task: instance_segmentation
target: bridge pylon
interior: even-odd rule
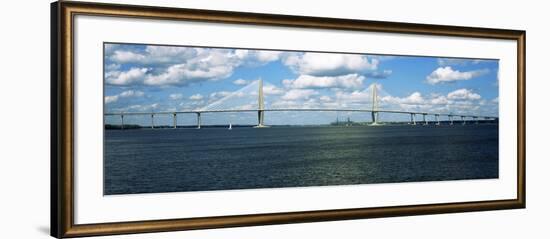
[[[408,124],[415,125],[416,125],[416,114],[414,113],[410,113],[410,123]]]
[[[424,123],[425,126],[429,124],[428,123],[426,116],[428,114],[424,113],[421,115],[423,115],[423,119]]]
[[[371,110],[372,123],[369,125],[373,126],[382,125],[379,121],[379,109],[377,91],[377,86],[378,85],[374,84],[372,86],[372,112]]]
[[[263,80],[260,78],[258,81],[258,124],[253,128],[265,128],[269,126],[264,125],[264,109],[265,111],[264,104],[263,84]]]
[[[200,129],[201,127],[201,113],[199,112],[195,113],[197,114],[197,129]]]
[[[176,129],[177,127],[177,114],[175,113],[173,113],[173,128]]]

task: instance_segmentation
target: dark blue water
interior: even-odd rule
[[[498,125],[474,125],[432,126],[332,127],[277,127],[260,129],[246,128],[235,128],[231,130],[220,128],[186,129],[163,129],[105,130],[105,173],[104,191],[106,195],[120,194],[196,191],[265,188],[338,185],[403,182],[498,178]]]

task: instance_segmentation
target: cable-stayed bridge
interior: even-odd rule
[[[201,118],[203,114],[220,113],[228,113],[251,112],[257,113],[257,124],[255,128],[269,127],[264,124],[265,112],[352,112],[367,113],[371,115],[371,125],[375,126],[384,124],[380,120],[379,114],[403,114],[411,116],[409,124],[414,125],[420,124],[425,125],[429,124],[428,118],[432,117],[431,122],[436,125],[441,125],[440,119],[447,120],[451,126],[456,122],[466,124],[467,119],[476,123],[480,120],[498,121],[498,117],[469,114],[458,114],[452,113],[430,112],[419,110],[414,110],[392,109],[381,108],[380,104],[385,102],[389,97],[380,95],[377,84],[370,85],[370,106],[363,109],[359,108],[351,108],[340,105],[337,107],[300,107],[284,105],[265,107],[265,98],[264,89],[268,95],[277,90],[273,85],[268,85],[264,86],[263,81],[260,79],[234,92],[228,93],[220,99],[200,108],[189,110],[158,112],[107,112],[103,116],[119,116],[120,120],[121,128],[124,129],[124,117],[135,115],[150,115],[151,119],[151,128],[155,128],[155,116],[160,115],[165,115],[172,116],[173,120],[172,128],[177,128],[177,116],[180,114],[196,114],[196,120],[197,128],[201,128],[202,124]],[[247,96],[253,96],[257,99],[251,100]],[[420,115],[422,119],[416,119]],[[227,105],[229,101],[232,105]]]

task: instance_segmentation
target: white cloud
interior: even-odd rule
[[[275,86],[276,85],[264,85],[263,88],[263,93],[266,95],[279,95],[284,93],[284,90]]]
[[[481,99],[481,96],[478,94],[473,92],[473,91],[466,89],[459,89],[452,92],[448,93],[447,98],[451,100],[477,100]]]
[[[401,103],[404,104],[422,104],[424,103],[424,99],[421,93],[419,92],[415,92],[410,95],[406,97],[401,99]]]
[[[311,96],[319,94],[318,93],[318,92],[314,90],[308,89],[292,89],[288,91],[283,95],[282,94],[281,99],[285,100],[289,100],[292,101],[292,100],[309,99]]]
[[[320,97],[320,100],[324,102],[328,102],[332,101],[332,98],[328,96],[324,95]]]
[[[233,80],[233,84],[238,85],[244,85],[248,84],[248,81],[247,81],[243,79],[238,79],[234,81]]]
[[[441,66],[459,65],[478,64],[484,62],[485,60],[477,59],[473,59],[453,58],[438,58],[438,64]]]
[[[256,58],[261,61],[264,62],[269,62],[278,60],[280,55],[281,55],[281,52],[277,51],[257,51],[257,53]]]
[[[131,68],[130,70],[126,71],[110,71],[105,74],[105,80],[107,84],[116,85],[127,85],[140,82],[143,81],[144,77],[145,77],[148,70],[145,68]]]
[[[379,83],[377,86],[379,109],[392,110],[405,110],[426,112],[469,113],[473,113],[480,114],[484,112],[493,112],[491,106],[486,103],[479,94],[467,89],[461,89],[450,92],[447,94],[433,94],[425,95],[420,92],[412,92],[411,94],[401,97],[393,96],[384,91]],[[341,90],[335,90],[335,97],[331,99],[321,96],[320,99],[324,106],[329,105],[338,108],[363,109],[370,109],[372,106],[372,88],[373,84],[366,89],[349,92]]]
[[[380,79],[384,79],[388,77],[392,74],[392,70],[383,70],[382,72],[376,71],[370,72],[366,72],[364,75],[370,78]]]
[[[277,100],[270,105],[270,108],[302,108],[303,105],[302,102],[295,101],[289,100]]]
[[[175,93],[174,94],[170,94],[169,97],[170,99],[175,100],[179,100],[183,98],[183,94]]]
[[[200,94],[195,94],[191,96],[190,95],[189,99],[194,100],[202,100],[204,97]]]
[[[164,73],[157,75],[150,75],[145,79],[144,83],[148,85],[186,85],[193,82],[197,82],[203,80],[218,80],[230,76],[233,70],[233,66],[219,65],[213,65],[203,64],[197,67],[191,66],[187,64],[177,64],[169,67]]]
[[[146,56],[141,54],[130,51],[116,50],[110,57],[111,60],[118,63],[123,63],[138,62],[142,61],[146,59]]]
[[[235,50],[235,56],[236,56],[241,60],[246,62],[250,65],[262,64],[278,60],[282,53],[281,51],[275,51],[259,50],[255,50],[237,49],[239,50]]]
[[[302,109],[315,108],[320,108],[321,106],[319,102],[316,98],[307,98],[309,99],[288,100],[283,100],[283,99],[276,101],[272,104],[271,105],[272,108],[298,108]]]
[[[157,110],[161,108],[161,105],[158,103],[153,103],[151,104],[145,104],[147,105],[137,104],[128,106],[120,108],[116,108],[112,109],[112,111],[119,112],[151,112]]]
[[[303,75],[320,76],[335,76],[364,73],[366,77],[385,78],[392,72],[388,70],[376,72],[379,60],[362,55],[350,54],[306,53],[292,53],[279,51],[261,50],[241,50],[161,46],[146,46],[145,49],[123,45],[107,44],[106,49],[107,58],[106,73],[107,83],[117,85],[141,84],[159,86],[171,85],[184,86],[197,82],[224,79],[232,75],[233,71],[240,66],[258,66],[269,62],[281,60],[288,66]],[[125,72],[118,71],[126,64],[132,64],[133,68]],[[244,85],[245,81],[240,79],[233,82],[238,85]]]
[[[449,103],[447,102],[449,102],[445,96],[436,96],[430,100],[430,103],[434,105],[444,105]]]
[[[113,103],[118,101],[118,100],[122,98],[138,97],[142,97],[146,94],[144,92],[140,91],[131,90],[127,90],[116,95],[109,96],[105,96],[105,104]]]
[[[105,104],[107,104],[115,102],[118,100],[118,95],[113,95],[115,96],[105,96]]]
[[[231,53],[226,50],[206,50],[199,53],[196,57],[189,59],[185,63],[172,65],[167,68],[164,72],[156,75],[150,75],[145,79],[144,83],[148,85],[187,85],[190,83],[206,80],[217,80],[229,77],[233,72],[234,68],[238,66],[239,62],[233,57]]]
[[[147,46],[145,50],[146,56],[146,60],[141,63],[157,64],[162,63],[179,63],[188,59],[195,57],[198,53],[196,49],[197,48],[183,47],[159,46]]]
[[[243,59],[241,59],[236,55],[234,50],[226,49],[193,48],[185,47],[148,46],[144,49],[130,48],[130,49],[113,46],[115,48],[107,58],[109,61],[106,69],[111,71],[106,74],[108,79],[112,84],[125,85],[136,83],[140,83],[159,86],[168,85],[178,85],[183,86],[195,82],[207,80],[217,80],[227,78],[232,74],[234,69],[243,63]],[[134,69],[131,73],[136,73],[136,69],[143,70],[139,81],[133,81],[122,79],[118,79],[119,75],[124,76],[122,72],[116,71],[120,64],[133,64]]]
[[[352,54],[338,54],[316,53],[305,53],[303,54],[292,54],[286,57],[283,61],[283,63],[295,71],[303,75],[324,76],[332,76],[349,74],[354,73],[359,73],[371,70],[376,70],[379,62],[377,59],[368,59],[367,56]]]
[[[251,104],[246,104],[234,107],[232,109],[244,110],[248,110],[257,109],[258,107],[256,103],[249,103]]]
[[[112,71],[119,70],[121,66],[120,64],[112,63],[114,64],[110,64],[106,66],[105,70],[108,71]]]
[[[144,92],[140,91],[130,90],[126,91],[125,91],[119,94],[121,98],[122,97],[140,97],[144,96]]]
[[[380,91],[382,91],[382,86],[379,84],[373,83],[366,88],[362,90],[355,90],[351,92],[347,92],[339,90],[338,89],[335,93],[336,99],[339,103],[345,104],[356,103],[361,103],[372,102],[373,95],[372,94],[372,89],[375,85],[377,88],[379,93],[378,95],[381,99],[383,95],[380,95]]]
[[[209,98],[213,99],[217,99],[225,97],[231,94],[233,92],[225,91],[218,91],[220,92],[215,92],[210,94],[209,97]]]
[[[118,44],[112,44],[106,43],[108,44],[104,44],[104,49],[105,55],[111,55],[113,50],[114,51],[117,48]]]
[[[371,95],[370,91],[364,90],[365,91],[360,91],[346,92],[342,92],[340,91],[336,92],[336,97],[340,102],[341,103],[345,103],[366,102],[370,102],[372,98],[372,93]]]
[[[432,84],[436,84],[446,82],[453,82],[463,80],[469,80],[476,77],[489,73],[487,69],[471,71],[461,72],[457,70],[453,70],[449,65],[445,67],[439,67],[429,75],[426,77],[427,83]]]
[[[163,46],[147,46],[145,50],[131,49],[116,49],[122,45],[110,45],[110,50],[106,52],[108,59],[115,63],[122,64],[126,63],[147,64],[174,64],[183,62],[196,56],[197,52],[196,48]]]
[[[357,74],[347,74],[349,75],[335,76],[322,76],[300,75],[296,80],[283,80],[283,84],[287,87],[296,89],[315,88],[332,88],[355,89],[362,88],[365,77]]]

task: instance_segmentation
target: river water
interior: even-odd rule
[[[431,181],[498,178],[498,124],[471,125],[411,126],[406,125],[371,127],[364,126],[340,127],[329,126],[253,128],[239,128],[167,129],[105,130],[104,182],[104,195],[121,194],[198,191],[241,189],[316,186]]]

